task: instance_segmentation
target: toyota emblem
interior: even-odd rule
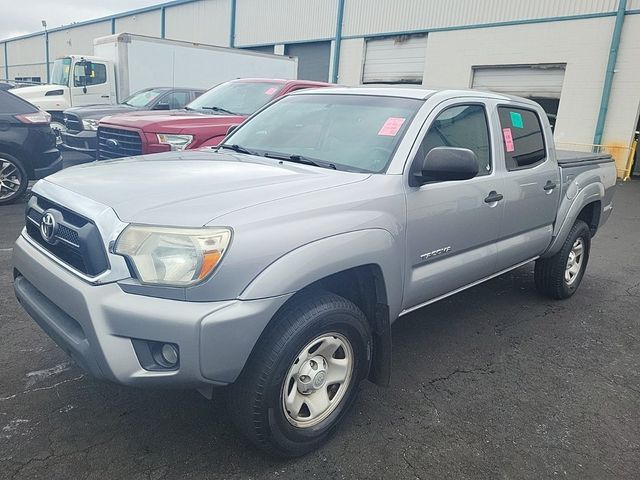
[[[49,243],[54,243],[56,234],[58,229],[58,224],[52,212],[46,211],[43,215],[40,224],[40,232],[43,239]]]

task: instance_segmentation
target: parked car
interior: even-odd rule
[[[7,91],[0,90],[0,206],[14,201],[21,197],[27,190],[29,180],[39,179],[59,170],[62,165],[62,160],[59,152],[55,144],[55,135],[50,127],[50,115],[18,97]]]
[[[66,130],[61,133],[63,148],[82,152],[95,158],[97,153],[97,130],[99,120],[107,116],[138,111],[171,110],[182,109],[205,91],[200,89],[156,87],[142,90],[125,99],[122,104],[112,105],[96,105],[70,108],[64,111],[64,122]]]
[[[93,56],[82,54],[72,54],[53,60],[50,83],[19,88],[16,94],[52,115],[52,127],[58,134],[64,131],[63,110],[73,107],[102,104],[118,104],[134,92],[156,85],[188,85],[200,88],[208,88],[212,85],[235,78],[253,76],[259,72],[263,75],[295,79],[297,72],[297,59],[288,56],[259,53],[241,49],[220,47],[198,43],[166,39],[128,33],[121,33],[94,39]],[[151,71],[149,65],[162,65]]]
[[[242,432],[263,450],[285,456],[303,455],[324,442],[343,420],[364,378],[386,385],[391,369],[391,324],[402,315],[535,260],[535,284],[541,293],[556,300],[573,296],[585,275],[592,239],[611,214],[617,172],[610,156],[556,151],[547,118],[539,104],[515,97],[471,91],[384,88],[338,88],[298,92],[272,103],[238,128],[216,149],[171,153],[84,165],[58,173],[36,184],[26,212],[26,228],[14,247],[15,295],[36,322],[90,374],[127,385],[196,388],[209,397],[217,386],[228,386],[229,413]]]
[[[335,86],[329,83],[298,80],[262,79],[240,79],[221,84],[211,89],[186,106],[183,111],[163,112],[139,112],[102,119],[99,126],[99,158],[104,159],[215,146],[223,139],[231,127],[238,125],[250,115],[273,99],[301,89]]]
[[[17,84],[13,82],[7,81],[0,81],[0,90],[6,91],[14,88],[18,85]]]

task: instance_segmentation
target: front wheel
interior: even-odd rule
[[[62,114],[54,113],[50,122],[50,126],[55,135],[56,141],[56,146],[59,146],[63,143],[62,134],[68,131],[66,124],[65,126],[64,118]]]
[[[560,251],[551,257],[537,260],[535,266],[535,281],[538,291],[544,295],[556,299],[565,299],[573,295],[580,284],[585,272],[589,257],[590,249],[591,233],[588,225],[583,220],[577,220],[571,229]]]
[[[304,293],[287,304],[267,328],[238,381],[231,388],[229,410],[237,426],[255,445],[271,454],[291,457],[303,455],[317,448],[333,434],[356,397],[359,383],[368,375],[371,347],[371,334],[365,315],[352,302],[329,292]]]

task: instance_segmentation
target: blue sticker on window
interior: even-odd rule
[[[515,128],[524,128],[524,124],[522,116],[519,112],[510,111],[510,115],[512,126]]]

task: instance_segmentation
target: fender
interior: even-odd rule
[[[257,275],[238,297],[242,300],[249,300],[273,297],[294,293],[315,282],[336,273],[352,268],[370,264],[379,265],[384,278],[390,318],[395,319],[400,314],[403,285],[403,250],[399,244],[399,238],[394,236],[386,230],[375,228],[343,233],[321,239],[302,246],[282,256]]]
[[[599,179],[592,179],[592,182],[580,189],[579,185],[585,181],[578,176],[567,188],[565,195],[562,197],[558,211],[557,218],[563,218],[562,222],[557,222],[554,227],[553,238],[551,243],[547,250],[540,256],[543,258],[551,257],[559,251],[564,243],[570,230],[574,224],[580,212],[587,204],[604,199],[604,186],[600,183]]]
[[[218,135],[220,136],[215,136],[208,139],[198,146],[197,148],[212,147],[218,146],[221,141],[225,138],[225,135]]]

